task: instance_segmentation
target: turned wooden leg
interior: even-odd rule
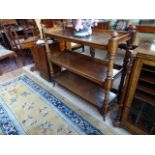
[[[0,63],[0,75],[2,75],[2,65]]]
[[[56,83],[57,82],[53,81],[53,87],[55,87]]]
[[[123,89],[125,78],[127,71],[127,66],[129,61],[130,55],[131,54],[127,51],[126,50],[123,64],[122,76],[121,74],[121,79],[118,90],[118,102],[119,102]]]
[[[26,56],[25,51],[21,51],[22,59],[23,66],[25,66],[26,62]]]
[[[104,107],[100,110],[100,112],[102,115],[104,122],[106,119],[106,115],[108,111],[109,106],[108,106],[107,102]]]
[[[90,47],[90,54],[93,59],[95,56],[95,48]]]
[[[106,89],[105,87],[104,101],[103,107],[100,109],[99,110],[103,117],[104,122],[106,120],[105,117],[109,109],[109,95],[110,91],[109,87],[109,83],[106,83],[106,87],[105,85]]]
[[[82,52],[86,51],[85,50],[85,48],[83,44],[82,46]]]
[[[17,54],[14,54],[15,60],[17,67],[19,65],[18,58]]]
[[[123,89],[118,93],[121,93],[119,97],[119,99],[118,104],[119,102],[119,107],[117,115],[115,121],[115,125],[119,126],[121,118],[121,116],[123,108],[126,95],[128,87],[129,79],[132,68],[135,58],[136,54],[131,52],[132,53],[128,53],[130,54],[130,59],[126,65],[126,73],[125,78],[122,79],[126,81],[125,82],[123,85],[121,89]]]
[[[108,110],[108,107],[104,106],[100,109],[98,109],[100,113],[101,114],[104,121],[106,121],[106,114]]]
[[[38,61],[39,63],[38,54],[39,52],[43,52],[39,50],[42,50],[43,47],[38,45],[39,46],[35,46],[32,48],[30,48],[30,53],[32,54],[34,65],[35,66],[31,67],[31,71],[33,72],[34,71],[41,70],[39,68]]]

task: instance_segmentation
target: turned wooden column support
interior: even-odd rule
[[[45,39],[44,37],[45,41],[45,44],[47,56],[48,61],[50,70],[50,76],[52,77],[54,73],[53,67],[51,63],[52,56],[51,55],[49,46],[47,37],[44,35]]]
[[[0,63],[0,77],[2,74],[2,65]]]
[[[131,39],[127,41],[127,50],[132,50],[133,49],[133,45],[135,41],[136,35],[136,27],[132,25],[130,25],[129,28],[129,33],[131,33]]]
[[[71,44],[71,42],[60,40],[59,43],[59,50],[63,52],[63,51],[67,49],[71,50],[72,49]]]
[[[52,53],[56,52],[54,51],[56,50],[52,48],[51,50],[48,43],[48,41],[47,37],[48,36],[44,35],[45,39],[45,44],[47,56],[48,64],[49,64],[50,74],[51,80],[54,82],[52,78],[52,76],[53,78],[55,74],[60,72],[61,71],[61,67],[60,67],[56,65],[51,62],[52,58]],[[59,47],[58,43],[53,43],[54,45],[52,46],[56,46],[54,47],[58,49],[55,51],[59,51]]]
[[[136,56],[136,53],[134,51],[131,50],[127,52],[130,54],[130,60],[128,62],[126,69],[127,70],[126,74],[125,83],[123,87],[122,88],[120,98],[118,102],[119,102],[119,107],[117,115],[115,121],[113,123],[114,126],[120,126],[120,124],[121,116],[125,100],[125,98],[127,91],[128,87],[129,79],[132,69],[133,64]]]
[[[108,111],[109,107],[109,94],[112,86],[113,70],[113,66],[115,55],[117,51],[118,47],[118,33],[114,31],[112,34],[112,38],[109,41],[108,48],[108,52],[109,58],[108,65],[107,76],[105,86],[105,91],[104,106],[102,110],[102,112],[104,120],[105,120],[105,116]]]
[[[18,57],[18,56],[15,51],[13,54],[13,56],[15,59],[16,65],[19,66]]]
[[[137,47],[135,46],[134,48],[134,44],[133,46],[135,40],[136,34],[136,30],[135,26],[132,26],[132,24],[129,28],[129,32],[131,35],[131,39],[127,41],[127,46],[125,50],[126,50],[125,56],[123,61],[122,74],[120,83],[118,93],[118,102],[119,102],[121,94],[122,94],[124,83],[126,77],[127,71],[127,66],[130,60],[131,55],[130,50],[134,50],[133,49]]]
[[[93,59],[95,56],[95,48],[91,47],[90,48],[90,54]]]

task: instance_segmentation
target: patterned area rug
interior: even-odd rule
[[[0,89],[0,134],[13,135],[25,134],[32,135],[43,135],[47,134],[54,135],[68,135],[73,134],[100,135],[105,133],[101,128],[100,125],[96,125],[96,123],[90,123],[90,119],[89,122],[86,116],[85,118],[78,112],[79,110],[70,106],[58,97],[54,92],[52,93],[33,77],[33,78],[27,73],[23,73],[15,77],[6,81],[5,77],[1,80]]]

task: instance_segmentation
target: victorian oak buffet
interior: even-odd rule
[[[55,28],[43,28],[45,39],[49,37],[53,38],[56,42],[52,50],[48,45],[46,41],[46,51],[48,56],[48,60],[50,65],[50,70],[53,81],[68,89],[69,90],[87,101],[97,107],[104,117],[107,113],[116,97],[116,94],[111,91],[112,83],[115,78],[117,78],[121,71],[122,70],[114,65],[114,58],[117,53],[118,47],[121,42],[128,42],[128,45],[130,45],[132,36],[132,31],[128,32],[117,32],[110,30],[94,30],[92,35],[82,38],[74,37],[72,28],[65,28],[57,27]],[[68,43],[71,42],[81,44],[90,47],[90,57],[83,54],[72,51]],[[101,49],[108,54],[108,60],[100,60],[95,57],[95,48]]]

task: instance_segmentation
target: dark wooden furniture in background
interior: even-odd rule
[[[16,20],[17,19],[0,19],[0,44],[1,44],[6,48],[11,49],[11,47],[7,38],[5,34],[3,29],[5,28],[3,27],[12,26],[17,26],[18,24]]]
[[[102,22],[98,22],[97,26],[92,27],[92,29],[101,29],[106,30],[110,28],[111,21],[110,20],[108,21]]]
[[[113,63],[114,58],[117,52],[118,45],[123,41],[127,41],[131,39],[131,34],[126,32],[126,33],[123,32],[119,33],[112,31],[108,30],[104,30],[94,31],[90,37],[82,38],[74,37],[73,33],[73,29],[51,28],[44,28],[44,32],[46,37],[50,36],[51,37],[56,39],[60,42],[64,42],[64,49],[62,52],[59,48],[59,44],[54,46],[58,47],[52,50],[51,51],[46,41],[46,46],[49,64],[50,64],[50,68],[51,76],[54,81],[68,89],[82,98],[96,106],[103,115],[104,117],[111,106],[111,104],[117,96],[111,90],[112,85],[112,81],[116,78],[120,71],[119,69],[115,69]],[[93,53],[96,47],[97,48],[108,51],[109,58],[108,60],[101,60],[77,53],[70,50],[66,49],[67,42],[73,42],[88,46],[92,49]],[[62,66],[66,68],[66,70],[62,70]]]
[[[2,65],[0,63],[0,77],[2,74]]]
[[[9,49],[10,49],[10,45],[8,41],[2,28],[0,28],[0,44],[5,47]]]
[[[31,52],[32,50],[32,54],[34,61],[35,65],[35,69],[39,71],[41,76],[48,81],[51,81],[50,74],[49,66],[48,62],[47,57],[45,46],[45,44],[41,45],[38,45],[36,44],[32,47]]]
[[[36,23],[35,24],[35,19],[0,19],[0,26],[5,26],[16,25],[20,26],[25,25],[35,25]]]
[[[155,19],[151,19],[149,20],[140,20],[138,25],[136,25],[136,28],[138,32],[151,33],[155,33]]]
[[[155,33],[155,24],[153,25],[137,25],[136,28],[137,31],[140,32],[151,33],[149,32]]]
[[[4,29],[10,28],[11,26],[11,29],[10,30],[15,34],[16,32],[16,36],[25,38],[26,36],[26,38],[31,36],[38,35],[39,33],[39,31],[37,27],[36,23],[34,19],[9,19],[11,20],[7,19],[0,19],[0,43],[2,43],[5,48],[11,49],[10,41],[8,40],[6,35],[5,34]]]
[[[13,27],[4,27],[4,32],[9,43],[11,47],[11,50],[16,52],[20,54],[21,55],[22,55],[23,66],[24,64],[25,66],[25,61],[26,61],[25,57],[25,53],[26,52],[22,51],[21,45],[20,47],[20,43],[22,43],[22,41],[26,38],[18,38],[16,34],[13,33],[15,32],[12,32],[11,28]]]
[[[150,25],[154,25],[155,23],[155,19],[140,19],[139,21],[139,25],[147,25],[145,24]]]
[[[53,27],[54,25],[54,21],[51,19],[41,19],[41,24],[45,27]]]
[[[132,71],[131,73],[129,82],[127,87],[126,96],[124,100],[124,105],[122,113],[121,121],[121,125],[136,134],[155,134],[155,39],[152,34],[142,34],[138,40],[139,47],[134,51],[137,53],[135,61],[133,65]]]
[[[0,26],[4,26],[13,25],[18,25],[17,21],[15,20],[17,19],[0,19]]]
[[[20,44],[22,48],[23,49],[27,49],[28,47],[31,51],[32,56],[34,61],[34,65],[31,69],[31,71],[37,70],[38,71],[39,71],[41,76],[48,81],[51,81],[50,75],[49,66],[47,58],[47,56],[45,48],[45,43],[40,44],[36,44],[39,39],[39,37],[37,36],[32,36],[34,37],[30,37]]]
[[[26,49],[24,50],[29,49],[33,57],[32,49],[36,42],[39,38],[38,36],[33,36],[31,37],[30,37],[26,39],[22,42],[21,41],[20,46],[21,50],[23,50]],[[23,60],[24,62],[23,61],[24,65],[26,62],[26,58],[24,54]],[[32,71],[36,70],[36,66],[35,66],[31,68]],[[34,58],[33,59],[34,61]]]
[[[30,37],[24,40],[20,45],[22,49],[31,48],[33,47],[36,42],[39,38],[38,36],[34,36]]]
[[[26,63],[26,52],[28,49],[29,51],[31,47],[31,43],[32,45],[34,41],[35,42],[38,38],[37,34],[35,33],[33,28],[31,29],[27,28],[29,29],[25,29],[22,27],[4,27],[4,32],[10,44],[11,48],[11,50],[16,52],[22,56],[23,65],[27,64]],[[19,31],[23,31],[25,32],[21,35],[20,36],[17,32]],[[31,32],[31,36],[30,34]]]

